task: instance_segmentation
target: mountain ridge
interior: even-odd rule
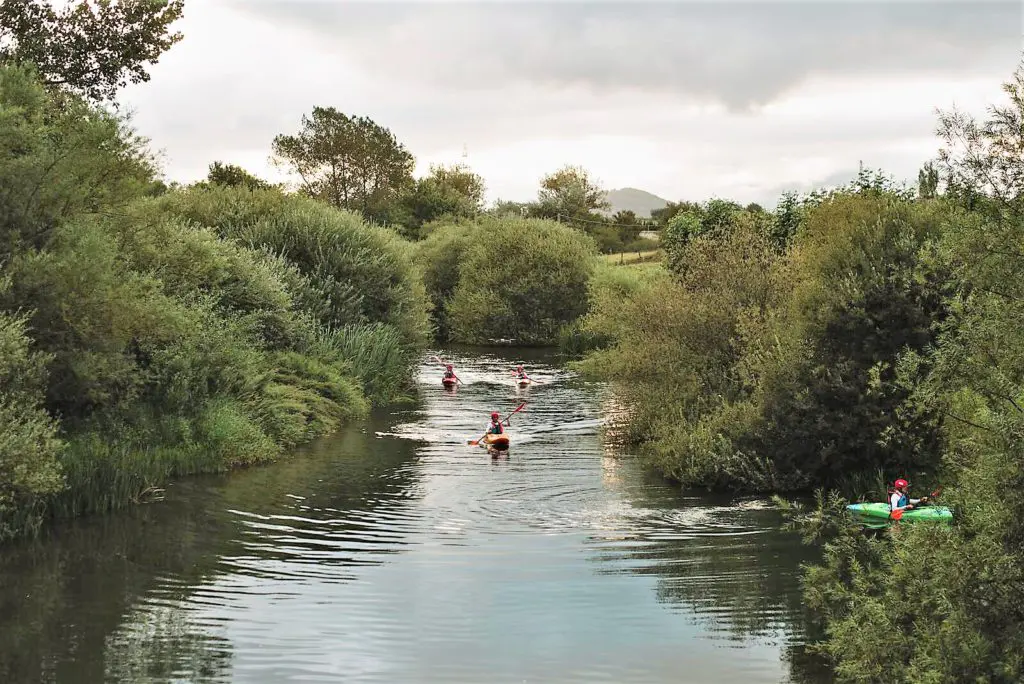
[[[606,198],[611,205],[611,209],[601,212],[610,215],[620,211],[633,211],[639,218],[649,218],[653,210],[663,208],[668,205],[668,201],[652,193],[637,188],[625,187],[606,192]]]

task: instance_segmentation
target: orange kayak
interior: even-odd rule
[[[490,434],[489,432],[481,443],[490,446],[501,449],[509,447],[510,441],[507,433],[499,434]]]

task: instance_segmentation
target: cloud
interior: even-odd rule
[[[238,163],[263,176],[281,179],[267,161],[273,136],[298,130],[302,116],[318,104],[369,117],[392,130],[426,169],[431,162],[456,163],[467,145],[469,163],[487,182],[489,198],[532,199],[542,176],[566,163],[583,164],[608,187],[636,186],[671,199],[702,199],[715,195],[771,204],[781,188],[808,187],[863,162],[908,179],[936,149],[934,108],[959,104],[976,113],[994,100],[1019,59],[1021,5],[1007,2],[774,3],[419,3],[252,0],[198,0],[189,4],[181,28],[186,38],[152,69],[152,82],[127,89],[122,100],[137,111],[136,126],[166,152],[168,177],[184,181],[198,179],[214,159]]]
[[[527,85],[551,90],[576,86],[596,93],[625,92],[669,93],[742,110],[770,103],[813,76],[906,72],[950,75],[976,72],[980,68],[1014,63],[1020,49],[1022,8],[1020,2],[827,2],[595,2],[409,3],[325,2],[313,0],[231,0],[235,8],[283,26],[293,26],[374,75],[396,84],[429,84],[445,92],[470,94]]]

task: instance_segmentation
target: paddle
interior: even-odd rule
[[[503,422],[510,426],[509,420],[511,416],[523,409],[526,406],[526,402],[524,402],[509,414],[503,419],[498,423]],[[472,445],[479,445],[480,441],[486,437],[487,433],[486,431],[480,439],[474,440],[467,440],[467,444]]]

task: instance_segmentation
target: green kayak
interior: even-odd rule
[[[867,523],[880,523],[890,519],[890,508],[888,503],[858,503],[849,505],[847,509],[855,517]],[[942,506],[925,506],[903,511],[902,520],[911,521],[923,520],[938,521],[948,521],[952,519],[952,512],[948,507]]]

